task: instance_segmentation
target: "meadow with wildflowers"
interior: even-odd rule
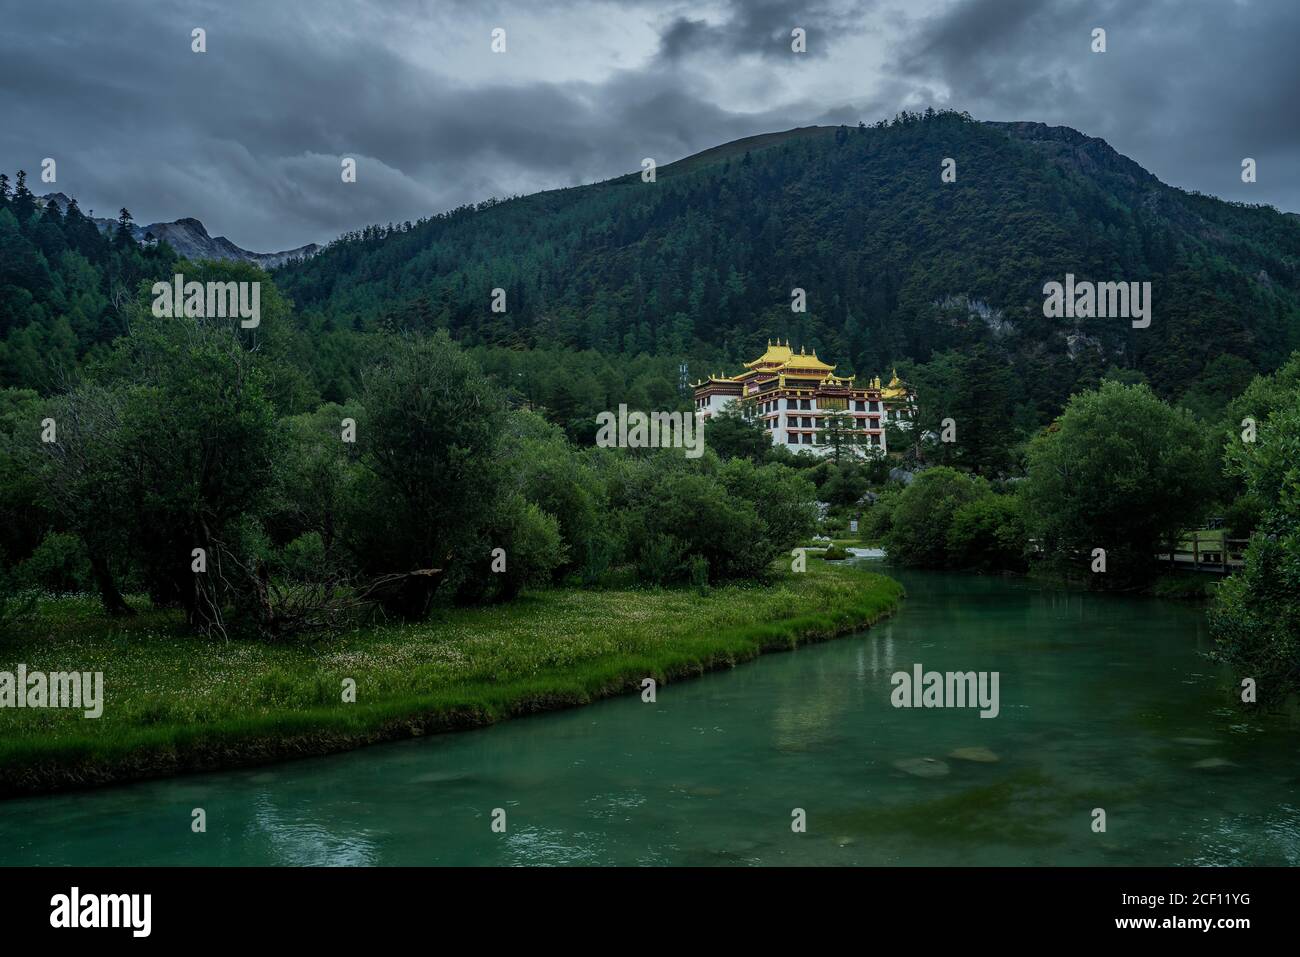
[[[362,626],[312,643],[274,644],[252,639],[222,639],[193,632],[178,610],[149,609],[146,599],[131,599],[139,614],[107,624],[94,597],[42,599],[29,626],[0,647],[0,669],[103,671],[105,704],[102,717],[91,720],[63,709],[10,710],[0,746],[0,794],[35,793],[327,753],[414,735],[476,727],[511,717],[582,704],[617,694],[638,692],[646,676],[662,684],[739,664],[766,651],[784,650],[865,627],[895,609],[903,593],[896,581],[858,568],[809,561],[807,572],[778,574],[768,585],[740,583],[708,588],[553,588],[527,592],[512,603],[436,610],[426,621]],[[355,682],[355,701],[345,701],[348,680]]]

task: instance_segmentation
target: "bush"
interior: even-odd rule
[[[863,541],[870,543],[884,543],[893,525],[893,512],[902,493],[901,488],[888,488],[880,493],[874,503],[866,511],[862,520],[860,536]]]
[[[624,559],[634,566],[641,581],[657,583],[690,581],[692,558],[704,558],[709,582],[765,578],[773,561],[808,537],[816,524],[812,485],[790,468],[773,464],[760,466],[739,457],[722,463],[708,451],[700,460],[689,460],[674,452],[635,456],[616,456],[596,449],[594,460],[606,485],[612,538],[622,543]]]
[[[506,557],[506,571],[500,574],[502,599],[515,598],[524,587],[542,587],[550,582],[553,571],[565,561],[566,552],[557,518],[532,503],[515,496],[502,510],[509,521],[501,531],[501,540]]]
[[[506,477],[523,496],[557,519],[564,548],[564,560],[555,566],[554,576],[558,578],[573,572],[588,584],[597,580],[609,569],[615,544],[606,517],[608,512],[604,484],[594,468],[572,448],[560,427],[550,425],[534,413],[515,412],[509,418],[510,437],[503,462]]]
[[[12,566],[7,560],[4,550],[0,547],[0,638],[4,635],[15,623],[25,617],[32,607],[31,597],[22,593]]]
[[[59,532],[50,532],[41,542],[29,557],[21,563],[16,572],[18,580],[29,586],[60,594],[89,591],[93,586],[90,567],[83,544],[75,535]]]
[[[820,474],[823,480],[818,483],[818,499],[834,506],[852,506],[859,502],[869,489],[871,477],[867,466],[860,461],[846,460],[838,464],[828,461],[814,468],[814,482]]]
[[[682,543],[682,556],[701,556],[707,561],[710,581],[762,577],[776,552],[765,524],[754,507],[748,502],[731,495],[712,478],[699,474],[683,472],[667,474],[654,484],[640,514],[648,532]],[[689,575],[689,567],[683,561],[674,577],[684,581]]]
[[[1258,497],[1250,493],[1242,493],[1224,511],[1224,528],[1227,536],[1233,538],[1247,538],[1258,525],[1263,516],[1263,507]]]
[[[922,472],[899,496],[892,510],[892,524],[884,542],[889,558],[906,565],[935,568],[949,567],[953,563],[949,553],[949,533],[956,513],[964,505],[992,495],[983,479],[970,477],[950,467],[935,467]]]
[[[1259,701],[1277,702],[1300,689],[1300,528],[1285,530],[1278,524],[1270,523],[1253,537],[1246,551],[1246,567],[1221,583],[1208,616],[1218,659],[1228,662],[1239,676],[1255,679]]]
[[[699,555],[691,557],[687,564],[689,583],[701,594],[707,594],[709,587],[709,568],[707,559]]]
[[[672,536],[660,533],[650,533],[642,540],[635,556],[635,562],[638,579],[651,584],[666,584],[678,578],[682,569],[685,544]],[[707,559],[705,567],[707,572]]]
[[[813,484],[797,471],[779,464],[756,465],[746,460],[732,460],[723,464],[719,472],[719,479],[730,495],[749,504],[759,517],[763,527],[759,539],[751,543],[751,548],[758,550],[758,560],[765,566],[778,556],[787,552],[809,536],[816,528],[817,514]]]
[[[564,561],[565,551],[557,519],[517,494],[510,494],[499,502],[489,523],[470,573],[459,582],[455,599],[460,603],[500,602],[515,599],[525,587],[539,587],[549,584],[554,569]]]
[[[311,531],[298,536],[286,545],[282,551],[279,563],[280,570],[290,578],[300,581],[311,581],[320,580],[327,562],[325,547],[319,532]]]
[[[949,562],[955,567],[992,571],[1005,570],[1021,571],[1025,569],[1028,538],[1017,500],[1008,495],[990,494],[960,506],[954,513],[948,535]]]

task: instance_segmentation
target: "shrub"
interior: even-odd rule
[[[326,565],[326,552],[320,533],[313,531],[303,534],[294,539],[285,546],[280,557],[280,568],[288,577],[301,581],[319,580]]]
[[[874,543],[885,542],[893,525],[893,513],[903,489],[889,488],[880,493],[874,503],[866,511],[862,520],[860,534],[863,541]]]
[[[641,514],[648,530],[681,541],[684,556],[701,556],[707,560],[710,579],[714,581],[761,577],[776,551],[765,524],[751,503],[734,496],[708,476],[684,472],[666,475],[652,486],[650,498]],[[687,578],[688,569],[684,564],[678,571],[677,578]]]
[[[554,577],[559,577],[575,572],[587,583],[597,581],[608,569],[617,543],[611,541],[604,483],[594,468],[572,448],[560,427],[549,425],[537,414],[517,412],[510,415],[510,437],[502,464],[506,477],[525,498],[556,518],[564,548],[564,559],[554,567]]]
[[[17,621],[23,619],[32,608],[33,602],[30,595],[25,595],[21,590],[13,568],[6,558],[3,548],[0,548],[0,637],[7,633]]]
[[[635,563],[638,576],[642,581],[653,584],[666,584],[678,578],[681,572],[683,555],[686,547],[684,543],[670,535],[659,533],[650,533],[642,540],[635,556]]]
[[[892,510],[892,524],[885,540],[885,546],[890,558],[903,564],[921,567],[943,568],[951,564],[948,538],[955,514],[962,506],[992,494],[983,479],[972,478],[950,467],[935,467],[922,472],[899,496]]]
[[[41,542],[33,552],[16,570],[18,580],[30,586],[56,593],[67,593],[89,591],[92,586],[91,571],[84,547],[76,536],[61,532],[50,532]]]
[[[499,502],[487,527],[480,557],[473,565],[473,571],[461,584],[457,596],[458,601],[504,601],[513,599],[526,587],[540,587],[549,583],[554,569],[564,561],[565,549],[557,519],[517,494],[510,494]]]
[[[813,484],[796,470],[779,464],[756,465],[746,460],[734,459],[723,464],[719,471],[719,479],[730,495],[749,504],[758,516],[763,526],[759,538],[751,543],[751,548],[758,550],[757,560],[764,566],[808,537],[816,528],[817,514]]]
[[[1008,495],[991,494],[960,505],[953,514],[947,542],[950,564],[956,567],[993,571],[1000,570],[1025,570],[1028,538],[1017,500]]]
[[[708,592],[709,584],[709,571],[708,560],[702,556],[697,555],[690,558],[687,564],[689,582],[699,593],[704,594]]]

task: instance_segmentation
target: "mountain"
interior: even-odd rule
[[[1167,185],[1104,142],[1074,130],[1037,123],[987,123],[948,111],[909,114],[869,127],[807,127],[728,143],[658,169],[653,184],[636,173],[603,182],[467,207],[413,224],[350,233],[309,259],[280,268],[275,279],[304,313],[338,326],[444,327],[467,343],[686,356],[694,369],[733,368],[761,353],[767,338],[788,338],[849,370],[873,375],[897,362],[925,362],[940,353],[986,348],[1013,371],[1023,399],[1049,415],[1074,391],[1116,368],[1141,373],[1165,396],[1181,396],[1208,375],[1272,370],[1300,343],[1300,221],[1269,207],[1230,203]],[[1044,284],[1070,273],[1080,280],[1151,283],[1153,314],[1149,328],[1137,329],[1124,319],[1063,319],[1044,316]],[[807,313],[790,311],[795,288],[806,290]],[[956,160],[956,182],[940,179],[943,159]],[[506,312],[492,312],[493,289],[505,290]]]
[[[154,223],[144,226],[132,224],[132,236],[143,244],[151,234],[156,241],[166,241],[183,258],[193,260],[205,259],[247,261],[268,270],[295,259],[309,258],[322,248],[317,244],[309,244],[294,249],[271,253],[257,253],[242,249],[226,238],[209,236],[202,222],[194,218],[185,218],[174,221]],[[70,199],[61,192],[37,197],[41,205],[53,201],[65,212]],[[117,220],[98,217],[89,217],[102,232],[111,236],[117,229]]]

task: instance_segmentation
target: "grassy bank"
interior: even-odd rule
[[[364,628],[307,647],[201,639],[185,632],[174,614],[146,611],[127,623],[109,622],[92,599],[73,598],[42,602],[36,619],[0,648],[0,671],[14,671],[20,661],[31,671],[104,672],[103,717],[87,720],[79,710],[0,709],[0,796],[43,792],[339,751],[379,741],[478,726],[513,716],[566,707],[637,689],[646,675],[662,684],[866,626],[895,609],[903,591],[895,581],[857,569],[814,562],[803,575],[787,574],[771,586],[713,588],[706,596],[690,590],[551,590],[531,593],[505,606],[443,611],[425,623]],[[343,680],[356,681],[356,704],[342,702]]]

